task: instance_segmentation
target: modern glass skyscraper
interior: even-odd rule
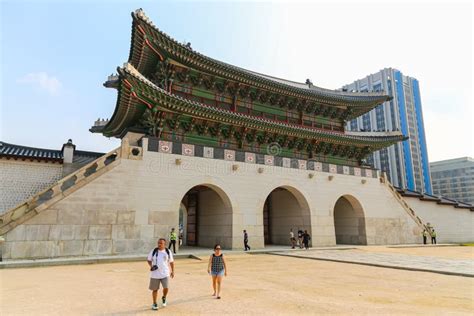
[[[431,169],[431,174],[433,181],[433,188],[435,195],[439,195],[467,203],[474,204],[474,159],[467,157],[460,158],[440,161],[431,163],[430,165]]]
[[[370,154],[367,159],[367,163],[387,173],[389,180],[397,187],[425,193],[432,194],[432,190],[427,149],[422,111],[422,107],[418,80],[409,76],[405,76],[397,69],[387,68],[344,86],[343,90],[349,91],[354,90],[363,92],[370,91],[384,91],[394,98],[382,104],[371,111],[347,123],[346,130],[351,131],[400,131],[410,139]]]

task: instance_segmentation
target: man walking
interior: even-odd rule
[[[176,247],[177,235],[175,231],[175,228],[172,228],[170,234],[170,244],[168,249],[172,250],[171,249],[172,245],[173,247],[173,253],[176,254]]]
[[[248,235],[246,231],[247,230],[243,230],[244,236],[244,245],[245,251],[250,250],[251,250],[251,248],[248,244]]]
[[[152,292],[152,297],[153,301],[152,308],[154,310],[158,310],[157,299],[158,292],[161,283],[163,287],[162,305],[164,308],[167,304],[166,298],[168,293],[169,283],[169,277],[174,278],[174,263],[173,256],[169,249],[166,246],[166,239],[160,238],[158,241],[158,247],[150,251],[147,260],[151,272],[150,275],[150,279],[149,288]],[[171,273],[169,272],[171,267]]]
[[[436,236],[437,236],[435,231],[434,228],[433,228],[430,235],[431,235],[431,242],[432,244],[436,244]]]
[[[426,229],[424,229],[422,234],[423,236],[423,244],[427,244],[427,239],[428,233]]]
[[[308,234],[307,230],[305,230],[302,237],[303,237],[303,241],[304,247],[306,250],[309,249],[309,240],[311,239],[309,234]]]

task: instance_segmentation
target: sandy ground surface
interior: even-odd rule
[[[358,248],[360,251],[369,252],[376,252],[391,253],[396,254],[396,253],[413,255],[437,257],[449,259],[474,259],[474,247],[470,246],[449,246],[433,247],[429,245],[424,247],[407,247],[393,248],[381,246],[366,246]]]
[[[461,277],[422,272],[417,272],[269,255],[228,255],[229,275],[223,282],[222,300],[216,300],[211,295],[212,291],[210,279],[206,272],[207,262],[193,259],[177,259],[176,278],[171,283],[167,307],[156,312],[150,310],[151,296],[148,290],[148,273],[146,262],[102,264],[0,270],[0,315],[20,314],[55,315],[75,314],[106,315],[158,314],[165,315],[231,314],[301,315],[318,314],[384,315],[393,314],[403,315],[412,314],[436,315],[447,314],[472,314],[474,307],[474,278]]]

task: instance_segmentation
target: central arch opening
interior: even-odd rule
[[[358,200],[351,196],[345,195],[338,199],[334,207],[334,221],[336,240],[336,244],[367,245],[366,226],[364,213],[361,205]]]
[[[180,234],[182,237],[182,246],[191,246],[212,247],[218,242],[223,248],[232,249],[232,209],[230,201],[226,194],[220,189],[214,186],[206,185],[199,185],[192,188],[186,193],[182,199],[179,212],[180,212],[179,220]]]
[[[298,230],[306,230],[311,236],[311,220],[309,206],[303,195],[296,189],[289,187],[278,187],[269,194],[265,201],[263,209],[263,219],[264,245],[290,245],[290,230],[292,230],[297,239]]]

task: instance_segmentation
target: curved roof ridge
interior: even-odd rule
[[[0,141],[0,153],[2,149],[3,146],[6,150],[13,148],[15,148],[19,150],[31,150],[35,151],[35,153],[40,151],[49,152],[63,152],[60,150],[53,149],[34,147],[26,146],[8,143],[3,141]]]
[[[166,33],[160,30],[145,13],[141,7],[131,14],[148,24],[158,32],[183,49],[191,50],[195,54],[205,59],[207,59],[213,62],[221,64],[239,71],[242,71],[255,76],[294,88],[298,88],[307,92],[315,92],[330,93],[336,95],[350,97],[390,97],[382,92],[356,92],[358,93],[330,89],[312,85],[312,87],[310,87],[306,84],[280,78],[260,73],[237,66],[216,59],[203,54],[184,45]]]
[[[27,146],[8,143],[0,140],[0,155],[14,155],[43,158],[63,158],[63,154],[62,150],[58,149],[53,149],[34,147]],[[75,150],[75,156],[91,156],[98,157],[104,155],[104,153],[98,152],[89,151],[81,150]]]

